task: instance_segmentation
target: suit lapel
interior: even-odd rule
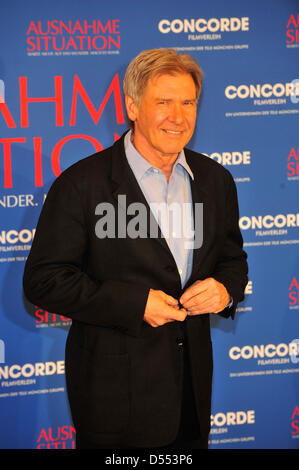
[[[202,158],[198,155],[195,160],[189,156],[187,148],[185,151],[186,160],[192,171],[194,176],[194,180],[190,179],[192,198],[194,219],[196,216],[196,204],[202,203],[203,214],[202,223],[197,229],[196,238],[198,239],[202,238],[202,245],[193,250],[193,259],[192,270],[190,278],[190,283],[194,282],[194,278],[200,269],[201,262],[205,255],[208,246],[207,242],[209,234],[209,226],[208,209],[210,197],[205,187],[203,176],[200,170],[200,165],[195,163],[200,163],[197,159]],[[197,231],[202,230],[201,234]]]
[[[175,262],[167,243],[161,232],[160,228],[140,187],[131,169],[126,157],[124,147],[124,136],[115,143],[113,148],[112,165],[112,170],[111,174],[114,188],[113,195],[118,205],[122,209],[123,214],[127,214],[127,210],[129,205],[136,203],[142,204],[146,208],[147,230],[147,236],[159,243],[168,251],[174,262]],[[125,217],[127,222],[134,217],[129,215]],[[151,236],[153,233],[158,235],[155,237]]]

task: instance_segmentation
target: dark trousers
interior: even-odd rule
[[[182,400],[180,424],[177,436],[174,442],[160,449],[208,449],[208,435],[204,436],[200,430],[200,426],[197,415],[193,389],[187,343],[185,338],[184,345],[184,370],[183,387]]]
[[[184,370],[183,387],[181,413],[180,424],[177,436],[174,442],[173,442],[168,445],[161,447],[150,448],[151,451],[155,450],[159,451],[175,449],[208,449],[208,435],[204,436],[200,433],[200,428],[197,416],[193,390],[188,352],[188,348],[185,340],[184,347]],[[107,449],[107,447],[96,445],[83,439],[77,434],[76,439],[76,449],[98,449],[103,448]]]

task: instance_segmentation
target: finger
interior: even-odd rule
[[[202,310],[209,311],[209,313],[217,313],[223,310],[227,306],[229,299],[228,297],[222,295],[218,292],[214,293],[210,292],[207,292],[200,295],[195,298],[195,297],[184,306],[188,311]]]
[[[162,291],[159,291],[159,293],[160,299],[167,303],[168,305],[172,305],[174,306],[179,304],[178,300]]]
[[[168,295],[166,295],[165,300],[168,305],[175,306],[179,306],[179,304],[178,300]]]
[[[181,304],[186,305],[184,304],[195,296],[204,292],[208,289],[208,283],[204,281],[198,281],[195,283],[187,289],[181,297],[180,300]]]
[[[195,305],[192,307],[188,308],[188,315],[193,314],[212,313],[217,313],[222,310],[218,302],[214,299],[211,299],[204,302],[200,303],[200,305]]]
[[[192,285],[186,290],[180,298],[179,300],[182,305],[185,305],[193,296],[197,294],[197,290],[195,285]]]
[[[189,309],[188,310],[188,315],[194,315],[205,314],[214,313],[215,306],[209,303],[199,306],[196,306]]]
[[[191,311],[189,312],[188,310],[188,315],[189,317],[194,316],[204,315],[207,314],[211,313],[211,312],[203,310],[199,310],[197,311],[191,312]]]
[[[188,301],[184,302],[184,308],[188,310],[195,307],[201,307],[203,303],[209,302],[213,300],[213,296],[211,296],[209,292],[205,291],[202,293],[198,294],[194,296],[190,299]]]
[[[175,308],[170,311],[168,311],[169,320],[170,319],[173,321],[184,321],[188,314],[187,310],[183,309],[175,309]]]
[[[170,307],[168,308],[163,310],[162,314],[154,319],[151,320],[150,325],[153,327],[157,327],[162,326],[167,323],[177,321],[184,321],[187,315],[187,311],[183,309],[177,310],[176,308]]]

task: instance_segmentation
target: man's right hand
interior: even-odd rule
[[[147,323],[153,327],[161,326],[169,322],[176,321],[184,321],[187,315],[187,311],[184,309],[180,309],[178,301],[172,297],[160,290],[156,290],[150,289],[144,314],[144,319]]]

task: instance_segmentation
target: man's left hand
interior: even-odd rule
[[[181,297],[180,302],[187,311],[189,315],[194,315],[210,313],[218,313],[225,309],[229,303],[230,299],[230,296],[223,284],[217,281],[213,278],[205,278],[207,279],[197,281],[187,289]]]

